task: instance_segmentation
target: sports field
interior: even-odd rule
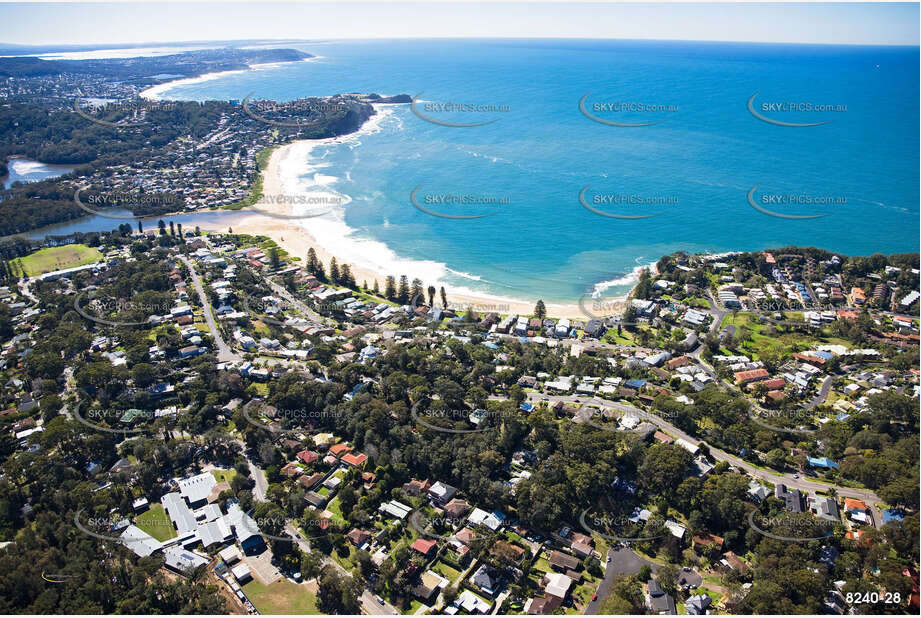
[[[101,253],[96,249],[80,244],[72,244],[64,246],[44,248],[29,255],[15,260],[14,265],[19,271],[31,277],[54,271],[92,263],[102,259]]]

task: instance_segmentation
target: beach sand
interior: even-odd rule
[[[319,244],[310,231],[310,218],[297,220],[271,217],[264,214],[254,213],[240,220],[233,229],[236,233],[269,236],[291,256],[302,258],[300,264],[305,264],[308,251],[311,247],[327,269],[333,255]],[[302,140],[283,145],[274,150],[263,172],[263,199],[254,206],[258,210],[283,216],[291,216],[294,206],[281,200],[276,196],[291,196],[299,193],[285,184],[281,169],[284,161],[300,143],[315,144],[336,142],[341,137],[323,140]],[[480,313],[496,312],[502,314],[532,315],[537,299],[515,299],[461,291],[444,284],[450,308],[471,306]],[[592,309],[592,299],[584,299],[583,304],[592,315],[583,310],[577,298],[572,303],[566,304],[545,303],[549,317],[587,320],[594,315],[604,317],[622,313],[624,300],[605,300],[603,312]],[[354,277],[360,286],[364,280],[372,288],[376,279],[380,289],[384,290],[386,277],[392,274],[398,281],[401,275],[407,275],[410,281],[416,277],[422,279],[424,288],[430,285],[440,288],[442,283],[427,281],[421,273],[406,272],[384,273],[351,263],[347,257],[336,255],[337,263],[349,263]],[[436,292],[436,304],[440,305],[439,297]],[[214,229],[209,231],[222,232],[227,230]]]

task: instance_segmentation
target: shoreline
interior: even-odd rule
[[[241,232],[269,237],[290,255],[305,260],[311,247],[326,269],[333,257],[341,264],[348,264],[357,283],[367,282],[372,289],[375,280],[383,291],[386,278],[391,275],[396,279],[405,274],[410,281],[419,277],[425,286],[444,287],[449,305],[453,307],[472,307],[479,312],[494,312],[502,314],[532,315],[538,299],[521,299],[472,290],[440,280],[435,270],[454,272],[443,263],[399,256],[383,242],[372,239],[359,239],[366,245],[372,245],[380,258],[383,253],[392,262],[398,262],[406,266],[399,272],[388,273],[380,266],[356,263],[354,249],[351,257],[319,242],[318,238],[348,240],[354,245],[360,241],[342,220],[312,221],[315,230],[297,224],[293,218],[295,205],[276,199],[266,200],[265,196],[303,195],[293,186],[294,178],[285,178],[282,169],[294,152],[305,148],[308,152],[318,146],[333,144],[369,134],[388,114],[382,112],[381,105],[374,105],[376,113],[355,132],[331,138],[298,140],[280,145],[273,151],[262,174],[262,198],[254,206],[267,214],[260,214],[245,208],[237,211],[243,218],[236,229]],[[177,79],[150,87],[139,93],[139,97],[149,100],[164,100],[163,93],[177,86],[199,83],[238,73],[272,67],[288,63],[270,63],[241,69],[209,73],[194,77]],[[590,300],[583,297],[572,301],[544,301],[548,316],[588,321],[592,316],[580,303]],[[601,299],[604,305],[603,317],[622,313],[635,285],[626,295]],[[341,200],[342,195],[322,190],[311,194]],[[321,184],[324,176],[314,168],[317,184]],[[308,62],[324,58],[318,55],[302,60]],[[218,232],[222,231],[201,226],[203,230]],[[634,277],[642,266],[638,266],[630,276]],[[429,270],[428,275],[418,270]]]
[[[287,160],[299,150],[336,143],[348,136],[313,140],[299,140],[278,146],[272,153],[262,175],[262,199],[254,205],[267,214],[262,214],[243,209],[237,212],[245,216],[234,231],[270,237],[290,255],[304,260],[311,247],[326,269],[334,256],[340,264],[349,264],[356,282],[360,284],[365,280],[371,288],[376,279],[380,289],[384,289],[387,275],[398,279],[403,273],[411,280],[417,277],[423,280],[423,286],[433,285],[437,288],[444,286],[450,306],[471,306],[479,312],[493,311],[502,314],[532,315],[537,299],[520,299],[464,289],[459,286],[431,279],[416,271],[390,273],[366,264],[357,263],[324,245],[316,239],[323,234],[314,229],[321,226],[310,218],[300,220],[314,225],[299,225],[296,219],[286,219],[294,214],[294,206],[277,199],[265,199],[265,196],[286,196],[304,194],[287,184],[283,169]],[[570,302],[544,302],[549,316],[587,321],[590,317],[576,299]],[[605,317],[623,312],[628,296],[604,298]],[[425,262],[400,257],[401,262],[423,266]],[[327,219],[326,226],[335,226],[338,222]],[[364,125],[361,131],[349,135],[368,134]],[[335,198],[339,196],[324,192],[324,196]]]
[[[308,58],[286,62],[263,63],[248,65],[246,69],[236,69],[207,73],[194,77],[179,78],[151,86],[138,93],[138,97],[150,101],[175,100],[180,99],[166,99],[160,95],[175,87],[205,82],[220,78],[229,75],[269,69],[295,62],[310,62],[324,57],[315,55]]]

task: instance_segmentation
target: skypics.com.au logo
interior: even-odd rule
[[[324,216],[335,211],[335,209],[347,203],[347,198],[339,195],[329,194],[305,194],[260,194],[256,200],[246,209],[270,218],[285,220],[302,220]],[[278,212],[272,209],[272,205],[283,207],[289,212]]]
[[[751,528],[760,534],[773,539],[790,542],[805,542],[815,540],[823,540],[833,535],[834,523],[830,521],[814,517],[810,514],[799,514],[783,513],[770,517],[760,514],[756,509],[748,514],[748,523]]]
[[[466,102],[443,102],[421,101],[419,97],[424,93],[421,92],[414,96],[411,102],[411,111],[418,117],[427,122],[441,126],[457,128],[466,128],[484,126],[493,123],[500,119],[491,117],[498,113],[506,113],[510,111],[510,106],[503,104],[489,104]],[[453,122],[447,118],[456,118],[460,115],[468,115],[488,114],[490,118],[486,120],[471,122]],[[438,114],[449,114],[441,119],[434,117]]]
[[[775,117],[785,114],[804,114],[819,113],[826,117],[831,114],[847,112],[847,104],[813,102],[809,101],[780,101],[756,103],[756,99],[760,93],[756,91],[747,101],[747,108],[750,114],[763,122],[777,126],[794,128],[815,127],[828,124],[833,120],[825,120],[810,122],[796,122],[780,120]]]
[[[423,185],[418,185],[410,192],[410,202],[417,209],[426,214],[444,219],[457,220],[469,220],[485,218],[494,215],[499,211],[495,208],[511,205],[511,198],[507,196],[469,193],[419,193]],[[452,214],[446,210],[454,210],[460,213],[475,213],[473,214]],[[481,212],[485,209],[489,209],[488,212]]]
[[[74,406],[73,415],[74,420],[94,430],[115,434],[142,434],[151,433],[152,428],[148,426],[137,428],[133,427],[140,423],[148,423],[156,419],[156,413],[149,410],[104,408],[86,406],[81,401]]]
[[[127,220],[137,220],[156,215],[144,214],[140,215],[111,212],[115,210],[130,211],[133,213],[136,209],[147,209],[154,208],[159,212],[177,212],[184,208],[185,202],[179,195],[170,193],[148,193],[137,191],[109,191],[92,193],[89,186],[80,186],[74,193],[74,201],[78,207],[90,214],[110,219]]]
[[[347,113],[350,108],[347,103],[333,99],[306,98],[293,101],[280,103],[269,100],[252,100],[256,92],[251,92],[241,101],[241,107],[244,114],[261,123],[278,128],[308,129],[322,126],[329,116]]]
[[[587,101],[592,93],[587,93],[578,102],[579,111],[586,117],[594,122],[608,126],[631,128],[652,126],[664,123],[667,119],[666,114],[678,112],[678,105],[667,103],[657,103],[638,101],[619,101],[615,100],[597,101],[588,105]]]
[[[117,298],[96,292],[81,292],[76,295],[74,302],[74,308],[77,313],[86,319],[100,324],[119,327],[149,325],[152,319],[157,316],[168,315],[173,308],[173,302],[166,300],[157,299],[158,294],[154,292],[144,293],[131,299]]]
[[[484,302],[469,302],[449,301],[446,305],[438,304],[433,294],[432,299],[427,299],[424,294],[416,294],[411,300],[410,304],[414,315],[418,315],[420,311],[424,310],[428,312],[435,308],[451,312],[457,316],[449,320],[450,325],[476,325],[484,316],[494,313],[500,315],[510,313],[510,306],[502,303]]]
[[[459,528],[463,523],[465,519],[446,516],[430,516],[419,511],[414,511],[408,518],[410,525],[421,535],[434,539],[446,539],[453,536],[455,529]]]
[[[632,516],[610,513],[595,507],[594,509],[586,509],[580,514],[579,521],[584,530],[591,535],[597,535],[609,541],[622,542],[637,542],[650,541],[666,537],[669,533],[666,524],[666,520],[644,513]]]
[[[252,400],[241,408],[242,413],[246,421],[255,427],[277,434],[284,434],[300,430],[304,427],[312,427],[324,421],[336,420],[344,414],[334,410],[312,410],[304,408],[281,408],[270,406],[259,400]]]
[[[144,126],[149,124],[146,119],[147,113],[152,110],[165,110],[178,109],[179,104],[168,102],[153,102],[142,99],[127,101],[121,101],[101,100],[98,104],[82,105],[81,101],[85,98],[77,96],[74,100],[73,109],[76,114],[90,122],[99,125],[112,128],[135,128]],[[110,120],[106,118],[120,118],[117,120]]]
[[[654,195],[635,192],[631,193],[597,193],[588,198],[588,192],[592,185],[587,185],[579,191],[578,199],[583,208],[595,214],[609,218],[624,220],[634,220],[647,219],[660,216],[666,213],[668,209],[677,207],[679,203],[678,195]]]
[[[755,194],[760,185],[756,185],[747,193],[747,202],[752,208],[761,213],[777,218],[792,220],[806,220],[822,218],[834,214],[834,210],[847,205],[849,200],[846,196],[816,195],[805,192],[793,193],[763,193],[757,198]],[[783,209],[790,209],[802,214],[795,214],[779,211]]]
[[[506,418],[520,418],[520,413],[513,412],[479,409],[455,409],[439,407],[438,402],[431,402],[428,407],[423,406],[422,402],[418,402],[411,408],[411,417],[418,424],[437,432],[455,434],[463,434],[478,433],[499,427]]]

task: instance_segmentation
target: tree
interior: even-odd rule
[[[364,587],[364,583],[353,577],[339,575],[335,568],[327,565],[322,571],[319,578],[317,598],[320,607],[325,613],[334,614],[358,614],[360,609],[358,599]]]
[[[269,255],[270,265],[273,270],[277,270],[280,266],[280,261],[279,252],[276,247],[271,247],[269,250]]]
[[[645,486],[653,490],[670,492],[677,488],[683,479],[692,458],[691,454],[685,449],[677,445],[658,443],[651,446],[648,450],[641,465],[638,470],[638,477]]]
[[[440,288],[440,295],[443,309],[447,309],[448,305],[448,303],[445,289],[442,285]]]
[[[424,303],[424,291],[422,281],[415,277],[412,281],[410,295],[414,302],[420,304]]]
[[[320,264],[315,251],[313,247],[309,247],[307,255],[307,271],[312,274],[316,276],[319,268]]]
[[[401,275],[399,282],[399,287],[397,295],[397,299],[399,303],[404,304],[408,304],[410,300],[410,290],[408,278],[406,275]]]
[[[338,264],[336,258],[332,257],[330,261],[329,270],[329,275],[331,283],[338,284],[340,281],[340,272]]]
[[[539,299],[536,304],[534,311],[535,317],[542,320],[546,317],[547,313],[545,305],[543,301]]]
[[[436,292],[436,288],[430,284],[427,289],[428,297],[428,306],[433,308],[434,304],[434,297]]]
[[[388,276],[385,281],[385,290],[384,295],[388,300],[395,301],[397,297],[395,278],[392,276]]]

